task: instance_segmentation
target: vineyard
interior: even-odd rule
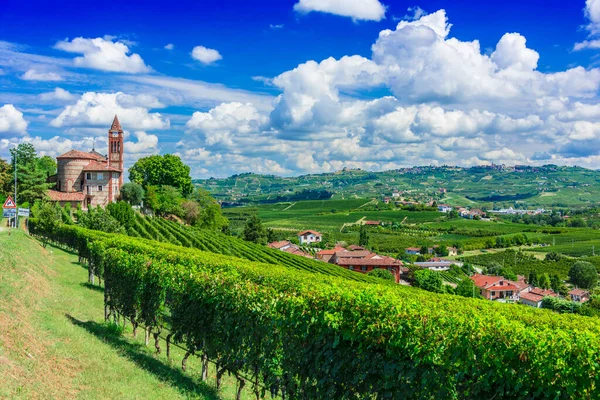
[[[183,369],[190,354],[217,361],[217,380],[226,372],[238,378],[240,391],[245,386],[259,398],[267,392],[290,399],[439,398],[598,398],[600,394],[600,375],[598,371],[600,321],[594,319],[427,292],[408,287],[373,284],[242,259],[145,239],[106,234],[70,226],[61,226],[53,232],[42,232],[33,219],[30,232],[77,251],[82,259],[88,262],[91,277],[98,276],[104,283],[105,319],[117,321],[130,320],[135,329],[139,326],[155,338],[168,331],[166,353],[172,344],[184,345],[188,352],[181,361]]]
[[[552,275],[556,274],[563,279],[567,279],[569,268],[578,260],[564,257],[557,261],[544,260],[540,260],[526,253],[512,250],[506,250],[506,251],[459,258],[462,261],[482,266],[489,266],[494,263],[510,268],[514,273],[527,276],[531,272],[535,272],[539,275],[545,273]],[[586,257],[582,259],[591,262],[600,272],[600,256],[594,257]]]
[[[258,262],[289,267],[303,271],[318,272],[323,274],[342,277],[347,279],[359,281],[374,282],[373,278],[363,274],[358,274],[336,266],[307,258],[297,256],[215,232],[204,231],[161,218],[147,218],[137,214],[134,226],[128,230],[128,235],[186,247],[191,247],[208,252],[236,257]]]

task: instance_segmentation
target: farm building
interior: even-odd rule
[[[590,292],[587,290],[577,288],[568,292],[568,293],[573,301],[580,302],[582,303],[588,301],[590,296]]]
[[[298,235],[298,239],[301,245],[321,242],[322,240],[322,234],[316,231],[310,230],[304,230],[306,231],[299,232]]]

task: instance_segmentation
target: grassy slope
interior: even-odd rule
[[[165,399],[188,398],[234,398],[235,382],[224,376],[224,390],[217,395],[213,388],[197,380],[199,368],[197,359],[188,360],[189,374],[183,373],[178,366],[183,353],[175,348],[173,365],[163,355],[157,356],[144,345],[141,334],[134,340],[128,331],[122,336],[115,334],[113,327],[103,324],[103,296],[100,290],[85,286],[87,271],[77,263],[77,256],[49,246],[46,250],[23,232],[15,232],[9,237],[6,230],[0,230],[0,328],[0,398],[158,398]],[[210,371],[209,382],[214,382],[214,371]],[[245,397],[250,398],[250,391],[246,390]]]

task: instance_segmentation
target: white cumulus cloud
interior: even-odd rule
[[[294,6],[294,10],[301,13],[318,12],[328,13],[351,18],[354,20],[362,20],[379,21],[385,18],[386,8],[377,0],[300,0]]]
[[[44,101],[70,101],[75,99],[75,95],[66,90],[56,86],[55,91],[42,93],[37,96]]]
[[[145,64],[140,55],[135,53],[129,54],[131,52],[127,44],[122,41],[112,41],[115,39],[110,37],[100,38],[85,38],[79,37],[70,41],[66,40],[57,42],[54,48],[72,53],[82,54],[82,56],[76,57],[73,61],[76,66],[114,72],[135,73],[141,73],[150,72],[151,68]]]
[[[159,113],[149,113],[148,105],[156,104],[157,101],[144,95],[140,96],[131,96],[121,92],[113,93],[106,93],[86,92],[74,105],[68,105],[56,118],[51,121],[50,125],[54,127],[108,127],[117,113],[123,129],[135,129],[142,130],[165,129],[170,126],[170,121]]]
[[[28,123],[24,118],[22,112],[18,110],[11,104],[4,104],[0,109],[0,134],[8,133],[25,134],[27,129]]]
[[[217,50],[208,48],[203,46],[197,46],[193,48],[191,54],[192,58],[206,65],[211,64],[217,61],[222,59],[221,55]]]

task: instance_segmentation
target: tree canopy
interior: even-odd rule
[[[121,188],[120,195],[122,200],[128,202],[131,206],[136,206],[141,204],[144,197],[145,192],[141,185],[132,182],[123,184]]]
[[[243,238],[248,241],[260,244],[266,244],[266,232],[258,215],[253,214],[246,222],[243,232]]]
[[[578,261],[573,264],[568,273],[570,281],[575,285],[581,288],[590,289],[596,286],[598,279],[598,274],[596,269],[594,265],[588,262],[584,261]]]
[[[153,155],[139,159],[129,170],[129,180],[140,185],[147,190],[151,186],[172,186],[178,189],[185,198],[192,193],[193,189],[190,173],[190,167],[184,164],[178,156],[167,154],[165,155]]]
[[[425,290],[438,293],[444,293],[443,281],[440,274],[436,272],[432,271],[428,269],[417,270],[414,274],[415,278],[415,286],[419,287]]]

